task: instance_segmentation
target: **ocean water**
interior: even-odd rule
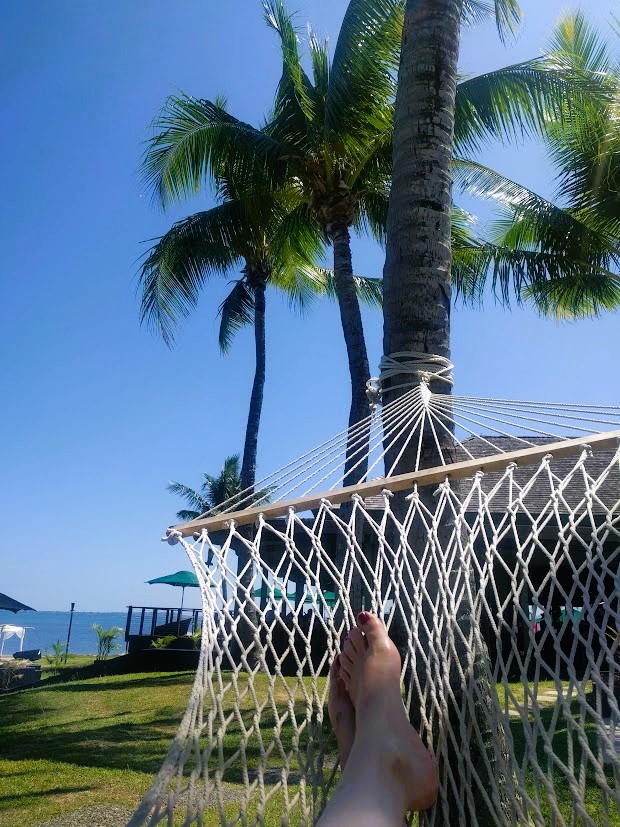
[[[70,611],[60,612],[46,611],[13,613],[0,610],[0,624],[8,624],[26,627],[23,649],[40,649],[44,653],[57,639],[66,642],[70,616]],[[92,627],[95,623],[107,629],[116,625],[124,630],[116,639],[121,648],[116,653],[125,652],[124,631],[126,620],[126,612],[79,612],[74,612],[69,647],[69,651],[74,654],[97,654],[97,635]],[[4,643],[3,655],[10,655],[19,650],[19,639],[13,636]]]

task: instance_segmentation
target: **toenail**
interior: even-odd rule
[[[361,624],[363,624],[367,623],[370,619],[370,614],[366,612],[362,612],[358,615],[358,619]]]

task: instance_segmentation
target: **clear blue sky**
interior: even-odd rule
[[[65,609],[74,600],[80,610],[118,610],[126,605],[173,601],[179,596],[164,587],[146,587],[144,580],[189,566],[180,549],[158,542],[178,505],[164,489],[170,479],[197,485],[204,470],[218,472],[226,455],[241,449],[253,366],[250,335],[240,336],[228,358],[221,358],[216,347],[216,309],[225,292],[224,283],[214,283],[171,352],[139,325],[134,266],[146,240],[164,232],[173,219],[199,207],[199,200],[165,217],[153,209],[135,174],[148,126],[168,94],[180,89],[202,98],[225,92],[233,112],[256,123],[268,108],[280,67],[276,41],[261,21],[259,0],[86,3],[57,0],[53,3],[10,3],[4,8],[2,46],[3,151],[0,159],[4,214],[0,229],[0,361],[3,379],[0,515],[0,590],[40,609]],[[617,404],[618,318],[612,315],[597,321],[558,325],[524,310],[502,311],[489,300],[484,311],[454,313],[453,356],[459,393]],[[303,321],[293,320],[276,296],[268,295],[268,380],[261,437],[259,472],[266,472],[344,427],[348,408],[348,377],[336,310],[322,305]],[[538,54],[565,0],[522,0],[527,23],[517,44],[503,49],[492,27],[464,33],[461,64],[464,71],[480,72]],[[544,194],[550,193],[551,172],[535,144],[514,149],[490,148],[484,161]],[[346,0],[294,0],[302,21],[309,19],[334,43]],[[383,252],[367,241],[354,247],[354,269],[371,276],[382,273]],[[381,317],[366,317],[367,341],[375,371],[381,349]],[[613,0],[589,0],[589,13],[606,20]]]

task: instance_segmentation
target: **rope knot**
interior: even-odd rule
[[[386,380],[401,376],[407,379],[399,384],[390,386],[390,391],[398,388],[422,385],[427,386],[432,381],[440,381],[451,387],[454,381],[452,372],[454,367],[450,360],[443,356],[413,351],[400,351],[382,357],[380,364],[380,378],[377,382],[382,389]],[[370,383],[372,382],[373,394],[375,388],[374,379],[367,383],[367,394]]]
[[[183,537],[182,533],[178,530],[172,528],[166,529],[166,534],[162,537],[162,541],[166,542],[170,545],[174,545],[178,544]]]
[[[371,410],[374,411],[381,401],[381,380],[377,377],[371,377],[366,384],[366,394]]]

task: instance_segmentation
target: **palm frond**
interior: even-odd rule
[[[351,0],[347,7],[334,52],[325,107],[325,125],[329,134],[336,136],[345,146],[349,143],[356,145],[373,136],[378,131],[391,128],[391,116],[382,107],[392,102],[395,95],[395,79],[399,61],[405,5],[403,0]]]
[[[192,507],[192,511],[181,511],[177,513],[177,517],[182,520],[186,520],[193,519],[211,508],[211,502],[206,495],[195,490],[190,487],[178,482],[171,482],[166,486],[166,490],[175,495],[180,497],[185,500],[188,505]],[[186,516],[189,514],[193,516]]]
[[[289,269],[297,264],[313,266],[316,262],[324,257],[325,249],[325,241],[321,234],[321,228],[309,204],[293,197],[282,205],[283,209],[269,227],[269,247],[271,267],[274,275],[281,269]]]
[[[311,147],[312,125],[317,116],[317,108],[321,108],[314,88],[303,69],[298,48],[298,36],[293,23],[293,17],[289,14],[280,0],[264,0],[263,5],[265,19],[269,26],[279,35],[282,57],[282,74],[276,92],[272,116],[265,128],[266,133],[277,137],[279,141],[300,151],[308,151]]]
[[[620,115],[620,79],[612,50],[608,43],[586,19],[582,13],[564,15],[558,24],[551,43],[552,53],[559,63],[597,79],[599,87],[595,94],[572,101],[561,124],[550,122],[546,131],[547,146],[550,157],[558,172],[556,180],[556,197],[574,210],[589,213],[590,219],[598,224],[602,221],[612,227],[617,236],[620,232],[620,211],[618,207],[618,195],[620,179],[620,135],[617,126]]]
[[[463,4],[462,19],[465,25],[477,25],[491,19],[495,20],[500,38],[504,42],[515,35],[522,25],[523,17],[521,10],[516,0],[464,0]]]
[[[220,317],[220,323],[218,341],[222,353],[227,353],[237,332],[247,326],[253,324],[255,303],[252,289],[244,279],[239,279],[234,285],[230,292],[221,304],[218,310]]]
[[[314,85],[318,99],[324,104],[325,99],[329,88],[330,68],[328,40],[325,39],[321,41],[310,26],[308,29],[308,44],[313,74]]]
[[[508,247],[486,241],[472,242],[464,244],[453,244],[452,280],[455,298],[467,305],[480,305],[488,285],[497,302],[509,308],[514,300],[518,305],[530,300],[540,313],[557,318],[584,317],[620,307],[620,282],[615,274],[606,269],[561,253]]]
[[[597,316],[606,311],[617,311],[620,307],[620,278],[615,274],[600,268],[591,268],[585,261],[583,266],[567,276],[535,281],[524,289],[523,297],[532,300],[537,309],[544,314],[553,316],[560,319],[570,319]]]
[[[606,38],[602,37],[597,28],[589,22],[582,10],[564,12],[556,24],[548,45],[548,50],[551,56],[555,57],[559,64],[574,70],[586,73],[605,75],[612,71],[615,62],[612,57],[610,45]]]
[[[270,283],[284,293],[291,309],[301,314],[310,309],[318,297],[324,292],[323,278],[321,268],[298,262],[287,267],[281,267],[277,273],[271,278]]]
[[[523,14],[517,0],[494,0],[495,16],[498,33],[503,43],[517,33],[523,22]]]
[[[284,179],[286,171],[285,157],[289,151],[271,136],[235,118],[215,103],[182,95],[169,97],[160,115],[154,124],[155,134],[147,143],[142,165],[143,178],[157,200],[165,207],[172,201],[196,194],[201,184],[213,178],[216,182],[223,179],[245,191],[253,181],[271,187]]]
[[[148,252],[138,275],[138,285],[141,292],[140,319],[161,335],[165,343],[171,347],[180,320],[187,317],[197,304],[205,280],[215,273],[222,274],[238,262],[243,252],[242,246],[243,220],[238,204],[226,203],[207,211],[195,214],[175,224]]]
[[[532,134],[546,134],[550,123],[561,125],[578,100],[588,99],[601,87],[599,82],[567,68],[551,57],[543,57],[508,66],[485,74],[461,80],[457,86],[455,120],[455,151],[479,150],[488,139],[509,140]]]
[[[360,303],[372,309],[382,309],[383,303],[383,282],[382,278],[354,275],[353,277],[358,298]],[[326,295],[332,300],[337,301],[336,283],[332,270],[327,269],[323,269],[324,282]]]
[[[456,254],[456,288],[463,298],[479,297],[490,274],[494,293],[502,303],[508,305],[512,293],[519,302],[525,299],[532,300],[541,313],[558,317],[588,316],[618,307],[620,296],[617,272],[620,267],[620,251],[614,238],[603,229],[585,223],[582,216],[569,210],[564,210],[529,190],[482,165],[457,160],[454,164],[455,176],[467,192],[493,199],[500,204],[503,217],[495,221],[492,241],[466,244]]]
[[[240,471],[240,458],[239,454],[231,455],[226,458],[222,469],[219,475],[215,476],[208,474],[204,475],[203,491],[207,494],[213,512],[217,513],[217,507],[224,504],[228,507],[234,504],[236,496],[240,493],[241,488]]]
[[[575,260],[592,262],[597,267],[608,268],[611,262],[615,267],[620,257],[615,239],[604,229],[585,223],[578,213],[563,209],[526,188],[485,166],[461,159],[454,159],[452,173],[463,189],[474,195],[492,199],[504,209],[504,217],[496,222],[495,241],[506,246],[536,248],[542,251],[570,254]]]
[[[199,518],[199,517],[202,512],[198,511],[182,509],[176,513],[176,517],[182,522],[188,522]]]
[[[389,202],[389,189],[387,185],[384,188],[365,192],[360,199],[358,212],[354,226],[357,232],[361,234],[366,233],[370,235],[380,244],[384,246],[386,242],[387,232],[387,217]]]

